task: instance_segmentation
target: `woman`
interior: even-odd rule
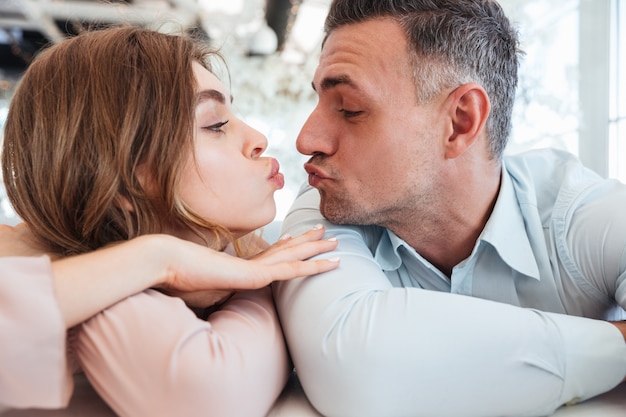
[[[167,234],[217,250],[206,262],[217,274],[206,286],[182,285],[175,271],[198,259],[178,258],[179,265],[163,270],[169,291],[147,290],[127,298],[89,319],[76,333],[74,346],[81,365],[94,387],[120,416],[263,416],[268,412],[286,382],[291,367],[267,283],[275,279],[286,279],[336,268],[338,260],[292,263],[335,248],[334,240],[320,241],[324,230],[317,228],[298,238],[283,237],[277,244],[260,253],[263,242],[251,232],[272,221],[276,211],[272,193],[284,185],[277,161],[262,155],[268,145],[265,137],[238,119],[231,108],[231,94],[211,71],[210,58],[217,55],[189,37],[168,35],[141,28],[121,27],[88,32],[56,45],[41,53],[28,69],[14,94],[6,121],[2,166],[8,195],[18,215],[25,220],[37,240],[56,256],[76,255],[148,234]],[[249,274],[251,264],[266,266]]]

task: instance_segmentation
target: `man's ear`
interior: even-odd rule
[[[451,159],[459,156],[468,149],[483,132],[485,124],[490,112],[490,103],[489,98],[485,90],[479,84],[473,83],[468,83],[462,85],[452,92],[448,98],[449,102],[448,110],[452,123],[452,133],[446,143],[445,157]]]

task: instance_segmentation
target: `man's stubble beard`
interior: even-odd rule
[[[377,222],[381,220],[377,214],[368,212],[364,207],[355,203],[355,199],[351,199],[345,194],[341,196],[333,195],[332,197],[324,191],[319,190],[320,196],[320,211],[323,216],[332,223],[344,225],[369,225],[378,224]]]

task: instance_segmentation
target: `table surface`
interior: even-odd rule
[[[0,417],[116,417],[115,413],[102,401],[83,375],[76,375],[75,380],[75,391],[68,408],[61,410],[11,410],[0,413]],[[561,407],[552,417],[626,417],[626,383],[623,383],[613,390],[600,396],[574,406]],[[306,398],[297,379],[294,374],[289,381],[284,391],[267,417],[322,417],[315,411]]]

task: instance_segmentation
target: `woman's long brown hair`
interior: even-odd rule
[[[143,234],[164,232],[166,225],[186,226],[200,236],[208,230],[214,234],[210,246],[221,247],[230,239],[227,230],[196,215],[176,195],[181,170],[193,147],[195,83],[191,62],[199,62],[211,71],[208,59],[217,53],[186,35],[171,35],[136,27],[117,27],[89,31],[55,45],[39,54],[24,74],[11,101],[5,127],[2,160],[3,175],[9,199],[17,213],[51,250],[62,255],[78,254]],[[141,178],[150,178],[149,184],[142,184]]]

